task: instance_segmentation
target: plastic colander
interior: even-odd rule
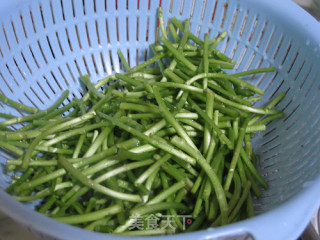
[[[157,7],[162,5],[165,21],[174,16],[181,20],[191,17],[191,31],[201,38],[208,31],[211,38],[226,30],[229,34],[219,46],[220,50],[237,62],[234,71],[273,66],[278,70],[273,73],[259,74],[247,79],[255,85],[260,87],[265,93],[261,104],[265,103],[278,93],[286,92],[286,98],[276,106],[284,111],[285,117],[269,124],[266,131],[257,135],[254,140],[254,150],[260,157],[257,167],[271,187],[263,193],[263,197],[254,201],[257,217],[226,226],[190,233],[155,237],[151,239],[253,239],[296,239],[301,233],[320,204],[320,146],[320,24],[297,5],[289,1],[281,0],[161,0],[82,0],[12,0],[1,1],[0,12],[0,91],[8,97],[22,103],[43,109],[51,105],[66,88],[72,93],[65,103],[74,97],[81,97],[83,92],[78,79],[80,75],[89,74],[93,83],[114,72],[121,72],[122,68],[116,51],[121,48],[131,67],[152,56],[149,45],[155,41],[157,32]],[[10,178],[5,171],[5,161],[8,155],[2,150],[0,156],[1,169],[0,176],[0,209],[41,239],[128,239],[123,237],[91,232],[57,222],[32,210],[32,205],[21,204],[2,191],[8,184]],[[0,103],[1,112],[16,115],[25,114]]]

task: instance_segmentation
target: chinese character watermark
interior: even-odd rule
[[[143,217],[139,215],[134,215],[136,214],[132,215],[128,218],[130,218],[130,221],[131,219],[133,223],[129,228],[129,230],[137,229],[138,230],[143,230],[144,228],[144,224]]]
[[[174,230],[178,226],[177,222],[180,222],[180,226],[181,226],[183,231],[188,226],[192,224],[192,215],[163,215],[159,216],[152,214],[151,214],[147,216],[132,215],[131,214],[130,219],[132,222],[131,227],[130,225],[129,230],[145,230],[160,229],[164,230],[165,229],[169,229]]]
[[[161,229],[165,229],[169,228],[171,229],[175,229],[175,226],[172,224],[176,223],[175,218],[174,220],[174,215],[162,215],[163,218],[165,218],[164,223],[165,223],[162,227]]]

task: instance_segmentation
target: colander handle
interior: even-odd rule
[[[303,240],[310,240],[308,239],[316,240],[320,240],[320,237],[312,223],[309,223],[309,224],[303,233],[301,237],[302,239]]]

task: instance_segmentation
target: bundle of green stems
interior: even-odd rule
[[[124,235],[156,235],[192,231],[225,225],[254,216],[253,197],[262,197],[262,188],[267,189],[268,185],[256,169],[256,157],[252,148],[252,139],[256,132],[264,131],[270,121],[283,117],[283,112],[274,108],[286,94],[281,93],[264,106],[254,107],[255,103],[261,100],[264,92],[241,77],[250,75],[271,72],[274,68],[255,69],[228,75],[225,69],[233,69],[236,63],[216,48],[226,35],[225,31],[215,38],[209,39],[206,33],[202,41],[190,32],[190,19],[185,20],[183,24],[173,17],[166,30],[160,7],[159,12],[159,23],[162,34],[158,41],[151,46],[154,56],[141,64],[130,68],[123,54],[119,51],[119,58],[126,72],[112,74],[93,85],[88,75],[80,77],[88,92],[80,99],[76,98],[64,105],[70,92],[65,90],[52,106],[45,110],[23,105],[0,94],[0,101],[29,114],[18,117],[2,113],[0,117],[7,119],[0,123],[0,146],[13,156],[7,162],[7,170],[14,173],[10,185],[5,191],[21,202],[35,202],[37,211],[59,221],[89,230]],[[151,215],[157,219],[152,228],[148,225]],[[24,126],[16,130],[10,127],[20,123]],[[187,225],[183,215],[192,219]],[[171,216],[172,221],[163,216]],[[168,228],[168,220],[172,226]]]

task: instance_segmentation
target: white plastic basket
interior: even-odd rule
[[[67,0],[12,0],[1,2],[0,11],[0,92],[8,97],[28,105],[44,108],[50,106],[65,89],[69,89],[73,96],[81,97],[82,91],[78,79],[80,75],[89,74],[94,82],[111,73],[122,71],[117,52],[118,48],[124,53],[131,67],[151,56],[149,45],[155,41],[157,21],[156,11],[161,2],[165,20],[174,16],[181,20],[191,17],[191,31],[202,39],[204,33],[210,31],[210,38],[225,30],[229,35],[219,46],[220,50],[238,62],[234,71],[273,66],[278,69],[275,73],[260,74],[249,80],[266,92],[262,104],[268,101],[276,94],[283,91],[287,93],[286,98],[277,106],[285,111],[286,117],[268,124],[266,132],[257,136],[254,140],[254,150],[260,157],[258,168],[270,185],[269,190],[263,192],[263,197],[255,202],[257,217],[226,226],[192,233],[169,236],[151,237],[165,239],[223,239],[296,239],[303,230],[320,204],[320,163],[319,159],[320,125],[320,54],[320,24],[295,4],[287,0],[161,0]],[[57,222],[33,211],[30,207],[17,202],[1,190],[7,186],[9,179],[2,171],[0,175],[0,209],[24,226],[41,239],[127,239],[127,238],[91,232]],[[23,114],[0,102],[1,112],[17,115]],[[6,152],[0,152],[0,163],[4,164],[7,157]]]

